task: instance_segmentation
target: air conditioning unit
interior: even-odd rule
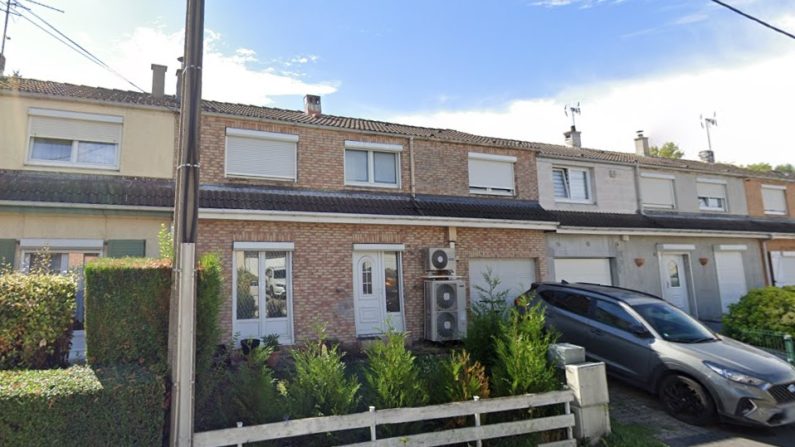
[[[427,271],[446,271],[455,272],[455,248],[450,248],[442,247],[440,248],[429,248],[424,251],[425,263]]]
[[[426,318],[425,331],[425,338],[432,341],[440,341],[461,340],[466,334],[467,323],[465,286],[462,280],[426,280],[425,285]]]

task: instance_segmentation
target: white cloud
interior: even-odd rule
[[[774,164],[792,162],[795,145],[795,133],[791,133],[793,116],[791,108],[795,101],[795,89],[790,87],[795,76],[795,51],[790,50],[744,65],[737,65],[651,77],[572,87],[547,98],[535,98],[512,101],[497,109],[447,110],[391,117],[396,122],[455,129],[485,135],[553,143],[563,143],[562,133],[570,126],[570,119],[563,114],[563,105],[575,98],[582,101],[582,115],[577,118],[577,128],[583,132],[583,145],[587,147],[632,152],[635,131],[644,129],[654,145],[674,140],[686,153],[687,158],[697,158],[697,152],[707,148],[706,136],[699,124],[699,115],[717,113],[719,126],[711,131],[713,148],[719,161],[746,163],[764,161]]]
[[[203,94],[205,98],[250,104],[265,105],[272,103],[275,96],[312,94],[327,95],[337,91],[340,82],[310,82],[303,80],[305,74],[294,70],[288,72],[282,69],[289,65],[278,61],[263,62],[259,60],[255,51],[248,48],[238,48],[231,51],[223,51],[224,43],[222,34],[206,29],[203,74]],[[20,26],[15,32],[19,38],[14,40],[13,52],[9,50],[7,71],[19,70],[21,75],[26,77],[124,89],[132,89],[130,85],[35,29],[29,30]],[[183,53],[183,32],[168,33],[161,27],[139,27],[116,43],[95,42],[87,38],[80,43],[92,50],[110,66],[146,91],[150,89],[151,77],[150,63],[168,65],[166,93],[174,93],[176,85],[175,71],[180,67],[176,59]],[[318,61],[317,55],[300,55],[293,58],[298,65]]]
[[[540,6],[550,8],[573,5],[578,5],[582,9],[586,9],[603,3],[616,4],[622,3],[627,0],[539,0],[532,3],[535,6]]]

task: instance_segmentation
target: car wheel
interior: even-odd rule
[[[675,418],[692,425],[704,425],[714,421],[715,413],[715,405],[711,397],[704,387],[696,381],[686,376],[673,374],[664,378],[660,385],[659,392],[659,397],[666,411]]]

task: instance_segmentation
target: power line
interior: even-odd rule
[[[795,40],[795,35],[755,17],[721,1],[722,0],[711,0],[712,2],[724,7],[748,19],[758,23],[772,30],[782,34]]]
[[[22,11],[15,11],[23,18],[35,26],[74,51],[120,78],[139,91],[144,92],[146,91],[104,62],[98,57],[69,37],[47,21],[36,14],[29,8],[18,3],[16,4],[33,16],[55,32],[57,35],[52,32],[33,20]]]

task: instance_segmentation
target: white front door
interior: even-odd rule
[[[234,278],[236,286],[234,290],[234,331],[240,339],[254,338],[258,339],[271,334],[279,335],[279,344],[292,344],[292,277],[290,251],[234,251]]]
[[[747,292],[747,287],[741,251],[715,251],[715,258],[720,296],[721,300],[723,313],[728,313],[728,308],[730,304],[737,303]]]
[[[612,278],[609,258],[554,258],[555,281],[580,282],[607,285],[612,285]]]
[[[661,256],[661,267],[662,295],[665,300],[678,307],[686,312],[690,313],[689,302],[689,295],[685,268],[686,264],[684,255],[678,254],[665,254]]]
[[[382,334],[391,328],[397,331],[404,331],[402,307],[402,290],[400,253],[393,251],[364,251],[353,253],[354,291],[354,300],[355,320],[357,336]]]

